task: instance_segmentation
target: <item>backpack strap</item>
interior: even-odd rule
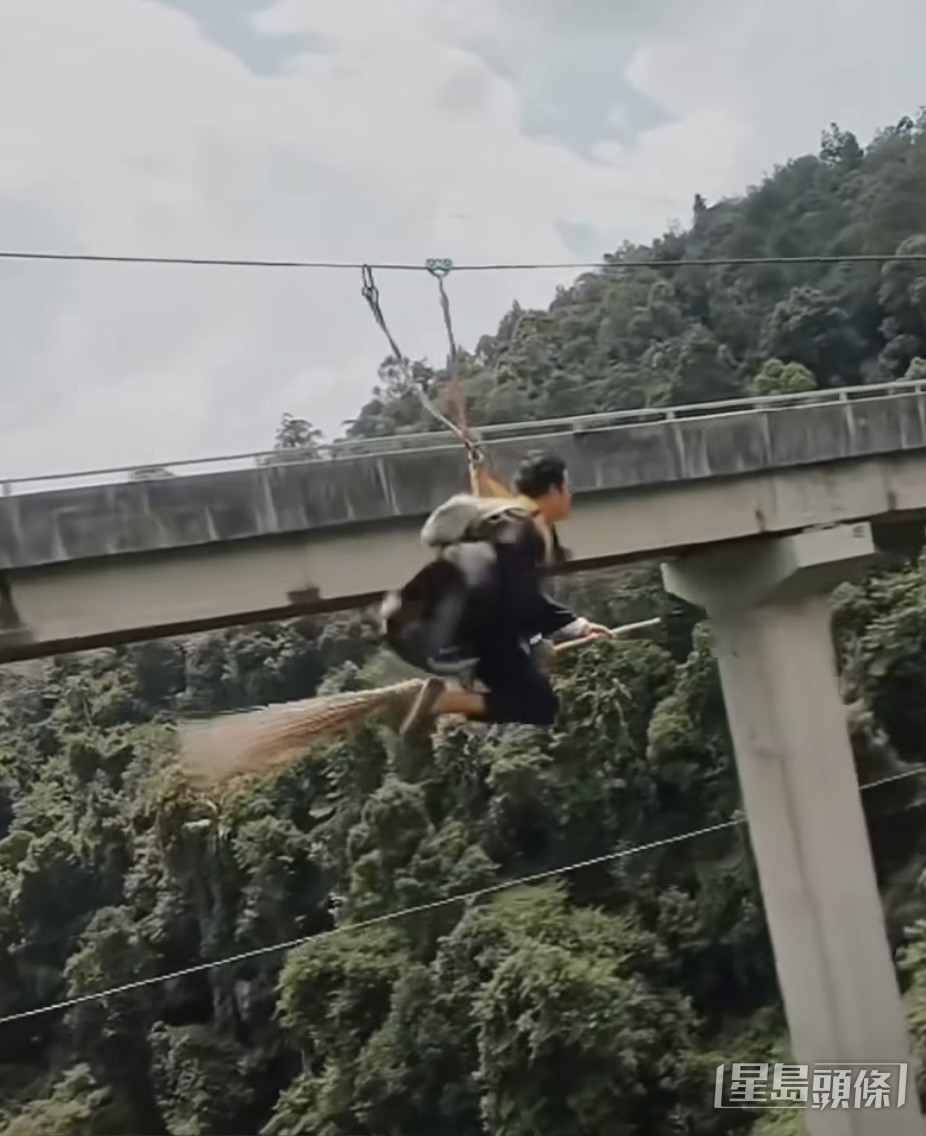
[[[543,541],[544,547],[544,563],[553,563],[558,545],[558,540],[554,529],[544,520],[536,503],[532,499],[522,496],[517,499],[518,505],[530,514],[532,520]]]

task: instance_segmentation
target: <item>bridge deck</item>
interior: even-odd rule
[[[381,453],[284,463],[280,454],[266,456],[277,464],[192,475],[168,477],[22,492],[14,482],[0,502],[0,571],[248,541],[419,520],[441,501],[467,484],[461,448],[433,435],[430,444],[399,449],[399,440],[384,440]],[[926,389],[918,382],[848,391],[819,392],[739,403],[598,416],[542,424],[524,437],[507,437],[502,429],[487,432],[487,451],[498,472],[506,476],[528,448],[538,444],[555,449],[568,463],[577,494],[622,494],[693,482],[712,481],[926,450]],[[662,417],[654,423],[642,420],[646,414]]]

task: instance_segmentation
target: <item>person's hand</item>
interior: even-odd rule
[[[614,638],[614,632],[609,628],[603,625],[588,622],[584,630],[584,636],[591,638]]]

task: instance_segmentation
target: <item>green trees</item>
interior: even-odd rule
[[[325,455],[325,445],[323,432],[316,427],[310,421],[285,413],[277,430],[272,454],[260,459],[262,464],[271,465],[287,462],[297,462],[317,459]]]
[[[6,1027],[21,1060],[1,1064],[10,1133],[135,1130],[181,1133],[479,1133],[746,1133],[756,1117],[710,1108],[713,1061],[768,1058],[784,1037],[773,967],[748,845],[742,830],[633,851],[736,815],[738,796],[709,634],[697,627],[692,641],[600,643],[564,662],[557,677],[564,711],[553,732],[444,725],[420,753],[401,752],[388,732],[372,731],[213,803],[193,795],[171,773],[162,699],[177,656],[164,649],[165,683],[153,682],[150,654],[106,652],[44,671],[52,735],[41,733],[27,699],[3,705],[10,728],[1,756],[13,811],[0,847],[5,1013],[342,927],[284,955],[271,953],[83,1003],[67,1012]],[[846,591],[837,604],[838,639],[858,731],[860,772],[894,770],[917,756],[923,570],[915,565]],[[916,787],[899,783],[885,797],[867,799],[895,938],[925,914],[916,883],[924,858],[918,826],[895,815],[918,800]],[[647,578],[637,570],[610,583],[631,607],[647,600]],[[133,692],[134,725],[109,718],[113,690]],[[200,641],[175,646],[198,690]],[[917,926],[909,953],[914,992],[922,981]],[[212,646],[227,668],[239,641],[220,635]],[[97,726],[83,727],[80,762],[73,761],[76,711]],[[494,894],[504,884],[538,873],[554,876]],[[39,736],[49,754],[38,767],[27,751]],[[359,681],[349,662],[327,681]],[[482,901],[463,905],[454,897],[483,890]],[[396,921],[364,923],[413,908]]]
[[[751,389],[754,394],[761,396],[780,394],[799,393],[815,389],[816,383],[812,372],[800,363],[793,362],[785,364],[779,358],[771,358],[765,362],[762,368],[752,380]]]
[[[519,1136],[770,1135],[782,1117],[712,1108],[713,1067],[724,1061],[775,1060],[788,1043],[746,827],[734,824],[695,838],[696,830],[739,818],[739,793],[708,627],[662,591],[655,568],[646,565],[557,584],[568,603],[612,624],[662,614],[664,627],[653,641],[593,645],[556,668],[563,713],[552,731],[441,725],[430,741],[403,750],[387,728],[372,728],[213,801],[191,792],[171,765],[177,714],[205,714],[379,681],[388,667],[368,612],[240,629],[5,668],[0,683],[0,1016],[140,980],[143,985],[0,1027],[0,1134],[70,1136],[138,1131],[184,1136],[262,1132],[266,1136]],[[834,125],[815,154],[791,162],[739,200],[696,204],[691,229],[612,254],[606,271],[581,277],[543,312],[514,308],[462,361],[472,417],[481,422],[773,394],[926,373],[925,277],[916,264],[671,267],[666,260],[922,250],[926,256],[926,119],[884,130],[868,148]],[[835,596],[835,634],[860,780],[892,776],[925,762],[926,570],[921,562],[879,573]],[[917,1051],[926,1058],[926,855],[921,828],[922,783],[913,778],[884,784],[864,797],[892,941],[898,949]],[[436,384],[435,372],[417,363],[410,380],[387,359],[378,389],[347,431],[353,439],[429,429],[413,386]],[[313,459],[324,443],[309,421],[285,416],[273,460]]]

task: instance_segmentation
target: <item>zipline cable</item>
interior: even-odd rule
[[[159,975],[138,979],[101,990],[82,994],[50,1004],[0,1017],[0,1026],[29,1018],[62,1010],[161,983],[306,945],[331,937],[357,931],[459,903],[467,905],[484,896],[524,886],[542,880],[559,877],[593,866],[621,860],[653,850],[697,839],[710,834],[746,825],[746,817],[735,817],[726,821],[559,867],[545,870],[515,879],[510,879],[470,891],[412,906],[320,932],[241,952],[211,961],[202,962]],[[925,764],[920,766],[868,782],[860,786],[860,792],[926,773]]]
[[[606,259],[597,261],[504,263],[500,262],[453,264],[454,272],[610,270],[649,268],[718,267],[860,264],[883,264],[889,262],[926,263],[926,253],[893,253],[734,257],[665,259],[651,258]],[[345,270],[354,271],[370,268],[380,271],[429,272],[428,264],[412,263],[378,263],[299,260],[281,260],[176,256],[130,255],[0,250],[0,260],[67,262],[107,264],[283,269]]]

